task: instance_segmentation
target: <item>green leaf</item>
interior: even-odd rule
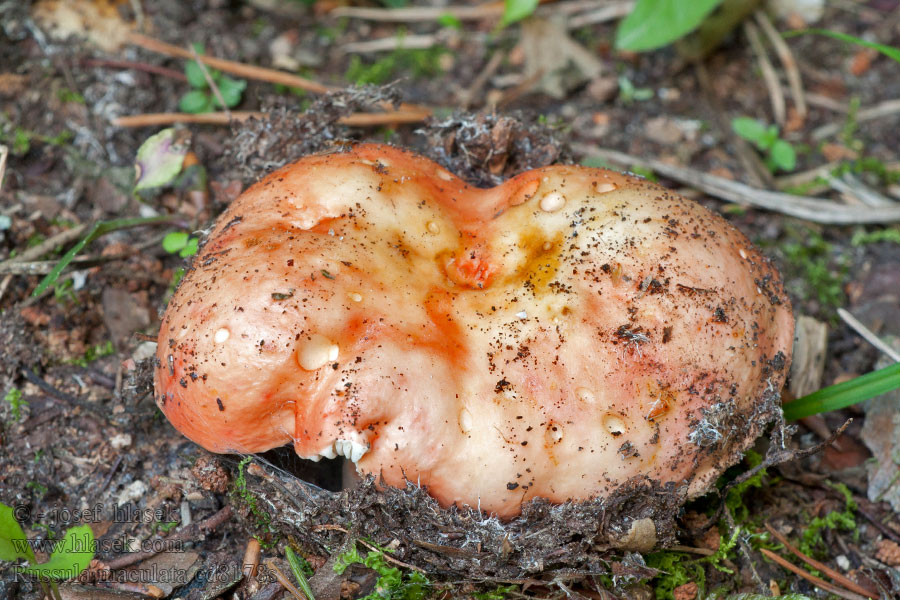
[[[185,246],[180,250],[179,254],[182,258],[186,258],[197,254],[199,242],[198,238],[192,237],[188,239],[188,240]]]
[[[900,49],[879,43],[871,42],[862,39],[851,35],[829,30],[821,29],[807,29],[784,33],[783,37],[791,37],[804,34],[812,34],[824,36],[873,49],[887,56],[896,62],[900,62]]]
[[[770,155],[775,165],[783,171],[793,171],[796,167],[796,153],[792,145],[785,140],[777,139],[772,145],[770,151]]]
[[[620,24],[616,34],[615,47],[622,50],[643,51],[658,48],[682,37],[697,27],[723,0],[638,0],[634,9]]]
[[[887,367],[838,384],[827,387],[788,403],[783,406],[785,420],[794,420],[821,413],[840,409],[888,392],[900,388],[900,362]]]
[[[25,559],[32,563],[36,562],[35,556],[25,534],[17,520],[13,508],[0,502],[0,561],[14,561],[20,558]]]
[[[462,21],[454,15],[450,13],[446,13],[440,16],[439,16],[437,21],[439,25],[457,30],[461,30],[463,26]]]
[[[165,251],[171,254],[178,252],[187,247],[189,235],[185,232],[170,232],[162,239],[162,246]]]
[[[89,564],[94,557],[94,537],[91,528],[87,525],[80,525],[69,529],[62,540],[54,544],[54,549],[49,560],[44,563],[22,568],[22,571],[36,575],[61,580],[77,577]]]
[[[500,26],[505,27],[513,23],[517,22],[526,18],[533,14],[538,5],[538,0],[504,0],[504,12],[501,21]]]
[[[111,231],[132,227],[173,221],[177,217],[174,215],[163,215],[159,216],[113,220],[96,223],[85,237],[73,246],[44,278],[32,293],[32,297],[37,297],[44,293],[48,288],[56,282],[62,272],[80,251],[89,243]]]
[[[766,126],[756,119],[745,117],[739,117],[732,120],[732,128],[736,134],[745,139],[754,142],[758,142],[762,140],[766,131]]]
[[[219,90],[226,105],[230,108],[237,106],[240,103],[242,94],[248,83],[244,80],[238,80],[227,77],[222,77],[217,83]],[[215,105],[219,104],[218,98],[214,97]]]
[[[200,89],[204,89],[208,87],[208,83],[201,67],[197,61],[189,61],[185,66],[184,71],[190,85],[195,88]]]
[[[213,111],[213,105],[208,92],[200,90],[193,90],[183,95],[179,102],[179,109],[183,112],[194,114],[209,112]]]
[[[168,128],[152,136],[145,141],[138,150],[135,161],[136,179],[134,190],[137,191],[164,186],[172,183],[181,171],[184,159],[190,145],[190,133],[186,130],[180,130],[173,128]]]

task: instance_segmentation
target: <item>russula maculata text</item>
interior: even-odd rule
[[[157,403],[176,428],[211,452],[258,452],[292,442],[298,455],[311,459],[344,456],[390,485],[418,482],[443,505],[467,504],[506,518],[535,496],[558,502],[607,496],[624,483],[642,478],[681,490],[684,499],[698,495],[751,444],[775,413],[791,350],[794,320],[774,267],[733,226],[699,205],[644,180],[600,169],[560,165],[528,171],[493,189],[475,189],[429,160],[385,145],[358,145],[347,151],[306,157],[273,173],[239,197],[220,218],[168,306],[160,330],[155,375]]]

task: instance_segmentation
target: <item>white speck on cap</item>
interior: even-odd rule
[[[431,221],[427,223],[427,229],[430,233],[434,234],[438,234],[440,231],[440,226],[436,223],[433,221]]]
[[[595,190],[599,193],[605,193],[616,190],[617,186],[612,183],[606,182],[596,186]]]
[[[229,339],[230,333],[229,329],[223,327],[216,331],[214,335],[214,342],[218,344],[223,343]]]
[[[465,407],[459,411],[458,420],[459,426],[462,432],[467,434],[471,432],[473,425],[473,419],[471,414]]]

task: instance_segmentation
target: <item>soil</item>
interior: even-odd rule
[[[757,56],[741,29],[728,35],[699,66],[684,59],[674,45],[641,55],[613,50],[615,21],[586,25],[569,32],[601,65],[588,76],[571,65],[551,84],[528,73],[526,44],[544,43],[549,53],[560,40],[524,41],[521,26],[496,29],[496,17],[463,22],[462,28],[442,27],[434,21],[395,23],[333,16],[337,3],[207,0],[147,2],[0,2],[0,143],[10,150],[0,193],[0,501],[12,507],[30,538],[41,540],[86,522],[98,543],[95,560],[79,581],[61,583],[63,598],[290,598],[272,577],[271,563],[289,574],[285,547],[291,547],[314,569],[309,581],[316,598],[415,597],[410,575],[422,572],[434,597],[457,597],[690,598],[707,593],[827,593],[762,555],[764,548],[803,564],[765,530],[766,523],[877,598],[900,596],[900,536],[896,508],[870,491],[873,438],[865,436],[866,404],[771,428],[744,462],[727,471],[716,492],[682,507],[668,491],[640,481],[611,500],[557,506],[535,501],[519,519],[504,523],[473,509],[441,510],[422,488],[380,489],[370,479],[340,492],[340,463],[300,461],[286,448],[251,457],[209,455],[171,427],[154,404],[149,362],[161,313],[186,260],[163,249],[163,235],[173,230],[202,233],[241,189],[289,160],[354,141],[384,141],[423,153],[474,184],[492,186],[519,172],[546,164],[583,162],[585,146],[608,148],[766,187],[791,183],[761,166],[764,156],[732,134],[730,120],[744,115],[773,123],[769,91],[758,70]],[[812,374],[794,375],[782,400],[873,370],[881,354],[836,314],[842,306],[885,340],[900,339],[900,235],[896,226],[826,226],[737,205],[661,180],[724,215],[777,262],[797,316],[813,317],[828,329]],[[788,38],[809,99],[809,113],[802,118],[791,95],[781,135],[798,150],[797,174],[834,162],[891,202],[900,202],[899,110],[865,121],[853,113],[900,96],[900,65],[886,57],[820,35]],[[135,152],[159,127],[124,128],[111,124],[115,116],[174,111],[190,86],[182,75],[185,62],[115,40],[115,33],[136,29],[175,45],[203,44],[206,54],[265,67],[280,66],[341,90],[323,97],[249,80],[237,111],[266,111],[266,116],[229,126],[189,124],[192,161],[206,170],[140,197],[132,192]],[[831,3],[814,25],[900,46],[900,4],[895,0]],[[100,221],[154,215],[174,215],[168,224],[118,228],[88,244],[48,292],[31,296],[42,277],[85,232],[65,238],[65,232]],[[348,128],[338,120],[355,112],[378,112],[402,102],[435,107],[434,117],[416,124]],[[385,560],[402,571],[407,587],[384,591],[374,570],[358,563],[338,574],[333,565],[354,549],[388,548]],[[398,35],[434,35],[437,51],[347,53],[347,44]],[[3,563],[0,598],[31,599],[43,596],[38,582]],[[617,526],[647,518],[655,521],[654,550]],[[67,4],[77,11],[99,11],[82,23],[52,26],[49,18]],[[803,193],[859,204],[809,176]],[[258,538],[264,563],[257,576],[245,576],[241,567]],[[346,87],[376,73],[358,68],[381,60],[379,86]],[[831,431],[853,418],[834,444],[819,447]],[[167,543],[176,551],[136,554],[142,547]],[[750,478],[755,456],[766,457],[762,474]],[[864,232],[882,232],[883,241],[860,242]],[[819,129],[833,124],[838,132],[820,138]],[[781,32],[796,23],[774,20]]]

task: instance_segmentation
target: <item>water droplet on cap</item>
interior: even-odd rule
[[[566,202],[566,198],[561,194],[557,192],[551,192],[543,197],[540,202],[540,209],[546,212],[555,212],[562,208]]]
[[[336,360],[339,354],[339,347],[329,339],[319,334],[311,334],[308,339],[302,341],[297,357],[298,363],[304,370],[313,371],[318,369],[327,364]]]

